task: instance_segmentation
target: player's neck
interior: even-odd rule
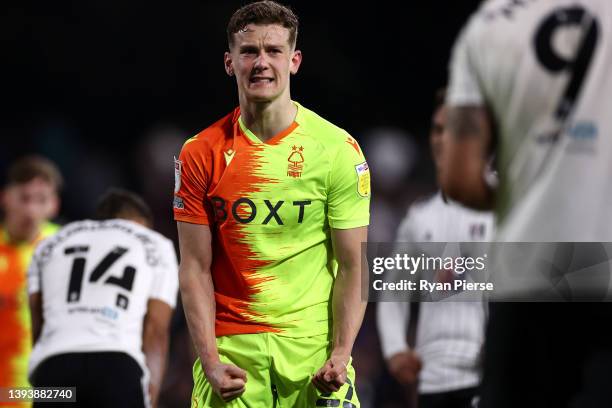
[[[11,244],[15,244],[26,243],[34,242],[40,233],[40,227],[24,230],[20,228],[9,220],[7,219],[4,224],[4,226],[8,239]]]
[[[265,142],[289,127],[294,122],[297,112],[297,107],[288,96],[287,98],[279,98],[275,101],[264,103],[254,103],[246,101],[241,101],[241,117],[245,126],[262,141]]]

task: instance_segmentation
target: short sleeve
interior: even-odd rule
[[[154,275],[154,279],[151,286],[151,290],[149,297],[163,301],[173,308],[176,306],[178,291],[178,264],[175,250],[171,241],[164,239],[160,244],[160,261],[157,266]]]
[[[206,205],[206,196],[210,173],[207,167],[209,164],[201,144],[196,136],[188,140],[183,147],[181,152],[179,158],[174,160],[175,183],[173,209],[175,221],[181,221],[197,224],[209,224],[212,218]]]
[[[473,42],[477,33],[475,25],[479,23],[476,18],[472,18],[464,28],[460,34],[453,48],[449,70],[449,82],[446,101],[449,106],[480,106],[484,104],[484,99],[482,91],[479,84],[475,57],[472,53],[474,46]]]
[[[370,171],[364,156],[357,142],[352,137],[347,136],[345,141],[338,148],[332,160],[329,177],[328,196],[328,220],[331,227],[337,229],[347,229],[365,226],[369,225],[370,183]]]

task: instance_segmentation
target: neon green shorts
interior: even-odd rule
[[[329,394],[323,394],[311,384],[311,379],[329,358],[331,343],[327,335],[299,338],[289,338],[270,333],[260,333],[217,337],[217,344],[220,358],[223,363],[235,365],[247,371],[247,381],[244,394],[226,404],[214,393],[203,373],[200,360],[196,360],[193,370],[194,385],[191,408],[213,407],[284,408],[304,408],[327,407],[359,408],[360,404],[354,388],[355,380],[355,371],[350,361],[347,370],[347,381],[339,391]]]

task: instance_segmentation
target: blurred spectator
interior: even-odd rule
[[[4,215],[0,229],[0,323],[3,327],[0,331],[0,387],[28,387],[27,367],[31,349],[31,326],[26,287],[26,271],[35,246],[41,239],[54,233],[58,227],[47,221],[59,213],[59,193],[63,184],[62,176],[54,163],[40,156],[27,156],[16,160],[9,168],[6,183],[0,195],[0,201]]]
[[[405,302],[382,302],[377,305],[377,321],[383,352],[389,371],[402,386],[411,387],[418,384],[418,408],[471,408],[476,396],[480,378],[479,360],[483,342],[485,315],[484,305],[479,302],[423,302],[418,309],[418,316],[412,315],[409,300],[416,301],[418,297],[410,293]],[[447,199],[439,190],[435,195],[410,207],[399,228],[397,239],[396,252],[415,256],[423,253],[420,242],[451,242],[488,241],[492,235],[493,219],[491,213],[478,213]],[[443,157],[447,143],[445,132],[447,120],[447,110],[444,104],[445,92],[441,90],[436,94],[434,111],[432,117],[430,135],[431,155],[439,176],[444,175]],[[417,321],[415,349],[409,347],[407,339],[408,327],[411,318]],[[402,277],[396,272],[388,277],[388,281],[399,281]],[[453,274],[449,279],[454,279],[459,276]]]
[[[371,224],[368,232],[369,242],[389,242],[393,240],[397,224],[397,219],[401,216],[405,203],[407,193],[406,182],[412,171],[417,164],[418,148],[411,135],[399,129],[393,128],[378,128],[364,133],[362,138],[364,146],[364,151],[367,155],[372,174],[374,192],[371,207]]]
[[[172,210],[172,192],[174,185],[173,157],[178,157],[182,146],[189,136],[177,127],[170,124],[161,124],[151,128],[132,153],[134,167],[141,185],[142,193],[154,212],[156,229],[166,236],[176,239],[176,225],[169,216]]]

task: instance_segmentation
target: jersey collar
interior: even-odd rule
[[[287,128],[275,135],[264,143],[244,124],[241,114],[238,118],[238,124],[240,129],[251,142],[255,144],[276,144],[286,136],[292,133],[298,126],[303,125],[304,121],[304,109],[298,102],[292,101],[296,107],[297,111],[296,116],[292,124]]]

